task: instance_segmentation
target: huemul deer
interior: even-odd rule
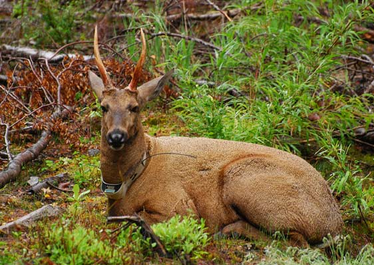
[[[175,137],[151,137],[144,133],[141,121],[140,111],[147,102],[157,97],[173,73],[169,72],[138,87],[137,84],[146,55],[146,44],[144,35],[141,30],[142,51],[130,83],[125,89],[119,89],[114,86],[107,73],[99,54],[97,33],[95,29],[94,44],[94,55],[101,78],[90,71],[89,76],[90,85],[99,99],[103,111],[101,134],[101,155],[102,189],[109,199],[109,216],[130,215],[136,213],[148,222],[152,223],[164,221],[176,214],[185,215],[193,213],[197,218],[204,218],[210,231],[228,234],[235,233],[253,239],[267,238],[268,234],[279,230],[287,234],[291,242],[303,246],[319,243],[328,234],[334,236],[340,233],[343,224],[339,209],[326,181],[310,164],[295,155],[269,147],[249,143],[201,138]]]

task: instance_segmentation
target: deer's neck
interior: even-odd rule
[[[127,143],[125,145],[121,150],[117,151],[110,148],[104,136],[101,140],[101,168],[103,180],[108,183],[118,184],[125,180],[125,174],[140,162],[143,158],[145,152],[147,152],[147,146],[143,129],[140,125],[140,128],[136,136]]]

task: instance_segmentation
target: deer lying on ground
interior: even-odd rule
[[[201,138],[167,137],[154,138],[144,133],[141,121],[140,111],[147,102],[157,97],[173,72],[169,72],[138,87],[137,84],[146,55],[146,45],[144,36],[141,30],[142,52],[130,83],[124,90],[114,87],[100,58],[97,35],[95,30],[94,45],[94,54],[101,78],[90,71],[89,76],[90,83],[101,104],[103,114],[102,121],[101,153],[102,189],[109,199],[109,216],[131,215],[135,213],[150,223],[162,222],[176,214],[183,215],[193,214],[198,218],[204,218],[211,233],[219,231],[225,234],[235,233],[253,239],[265,239],[267,234],[277,231],[284,232],[294,244],[302,246],[319,243],[328,234],[337,235],[341,230],[343,224],[338,205],[332,195],[327,183],[311,165],[297,156],[269,147],[249,143]]]

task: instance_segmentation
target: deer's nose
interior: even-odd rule
[[[109,133],[107,138],[108,144],[114,147],[118,147],[122,146],[125,142],[127,138],[127,133],[124,132],[119,130],[114,130],[113,132]]]

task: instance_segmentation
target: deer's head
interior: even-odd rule
[[[151,100],[157,97],[160,93],[172,74],[171,70],[163,76],[154,79],[138,87],[137,84],[146,56],[146,44],[144,34],[141,29],[142,50],[140,58],[135,68],[132,79],[129,85],[123,89],[119,89],[114,86],[107,73],[100,56],[98,45],[97,28],[95,28],[94,43],[94,52],[95,58],[100,74],[101,78],[89,70],[88,76],[91,86],[98,98],[100,102],[103,114],[102,121],[102,137],[105,137],[107,143],[112,150],[121,150],[127,142],[132,141],[137,135],[141,126],[140,115],[140,111],[147,101]]]

